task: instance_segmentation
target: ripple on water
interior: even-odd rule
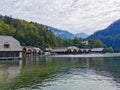
[[[100,74],[98,74],[93,70],[89,70],[89,69],[86,71],[85,71],[81,69],[75,69],[67,71],[67,73],[65,72],[60,71],[62,72],[58,74],[57,73],[56,77],[52,77],[52,78],[47,80],[41,84],[37,84],[37,85],[31,87],[31,90],[119,90],[120,88],[120,83],[116,83],[112,77],[105,76]],[[30,88],[28,89],[30,90]]]

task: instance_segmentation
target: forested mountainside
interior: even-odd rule
[[[22,45],[27,45],[34,46],[42,48],[47,47],[45,46],[55,47],[59,46],[58,41],[57,39],[59,38],[55,37],[55,35],[49,30],[44,25],[32,22],[28,22],[24,20],[14,19],[10,17],[6,16],[2,16],[1,14],[0,19],[0,35],[8,35],[12,36],[18,40],[19,40]]]
[[[72,39],[76,37],[80,38],[84,38],[83,39],[88,37],[89,36],[85,33],[78,33],[74,34],[69,32],[70,31],[63,30],[56,28],[55,28],[51,26],[47,26],[45,25],[48,29],[52,31],[54,35],[63,39],[70,39],[68,38]]]
[[[95,39],[99,39],[109,47],[110,46],[112,46],[116,52],[120,52],[120,19],[116,21],[106,28],[106,29],[95,32],[94,34],[89,37],[90,38]]]
[[[74,34],[71,33],[67,31],[58,29],[50,26],[45,26],[49,28],[48,29],[52,31],[54,35],[63,39],[67,39],[70,38],[71,39],[75,38]]]

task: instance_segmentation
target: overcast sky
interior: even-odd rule
[[[34,21],[43,24],[55,27],[60,29],[67,30],[73,33],[84,32],[88,34],[91,34],[98,30],[104,29],[105,28],[112,23],[118,19],[120,19],[120,0],[1,0],[0,3],[0,14],[5,15],[10,15],[15,18],[26,19],[24,20],[30,21]]]

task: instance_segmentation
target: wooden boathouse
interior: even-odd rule
[[[41,54],[42,52],[43,51],[39,48],[32,46],[22,46],[23,48],[22,47],[22,52],[25,54]]]
[[[73,46],[68,46],[70,47],[62,48],[55,48],[51,50],[51,54],[63,55],[68,54],[86,54],[91,52],[91,50],[89,49],[81,49],[77,47]]]
[[[51,50],[51,53],[55,55],[56,54],[61,55],[68,54],[68,49],[66,48],[55,48]]]
[[[97,48],[87,49],[83,49],[73,46],[69,46],[71,47],[61,48],[55,48],[50,50],[51,54],[56,55],[64,55],[68,54],[66,55],[77,54],[84,54],[97,53],[105,53],[106,52],[104,48]]]
[[[22,51],[21,53],[22,48],[19,41],[14,38],[11,36],[0,36],[0,59],[9,59],[22,58]]]
[[[93,48],[92,50],[91,48],[91,53],[105,53],[107,51],[103,48]]]

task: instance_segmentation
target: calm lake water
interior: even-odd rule
[[[94,57],[82,58],[72,57],[66,58],[68,57],[62,58],[64,57],[58,58],[59,57],[54,57],[46,56],[48,57],[42,56],[27,56],[22,59],[24,60],[10,60],[0,61],[0,90],[46,90],[120,90],[120,57]]]

